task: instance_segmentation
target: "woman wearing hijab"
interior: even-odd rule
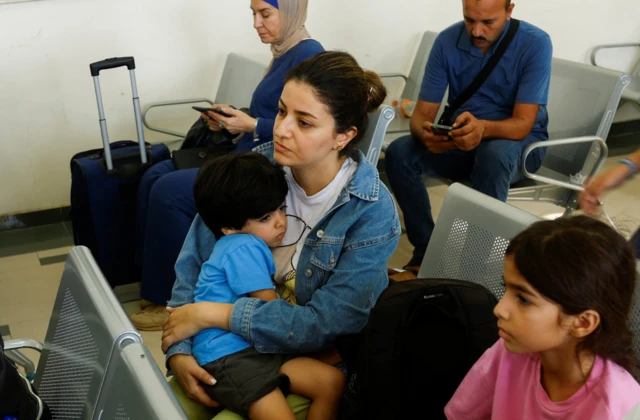
[[[254,92],[249,115],[224,104],[216,104],[211,107],[220,108],[231,117],[227,118],[211,111],[203,116],[207,121],[211,130],[216,131],[223,127],[233,134],[245,133],[236,146],[237,151],[252,149],[261,143],[272,140],[274,122],[279,99],[284,86],[283,80],[289,71],[303,61],[323,51],[322,45],[311,38],[304,25],[307,12],[307,1],[283,0],[253,0],[251,6],[254,16],[254,26],[262,42],[270,44],[273,57],[265,76]]]
[[[170,297],[175,278],[174,265],[196,212],[192,189],[198,169],[176,170],[172,160],[168,160],[155,165],[146,172],[140,184],[136,240],[139,253],[137,260],[141,262],[141,311],[131,315],[132,322],[141,330],[161,330],[167,315],[165,307]],[[321,44],[311,38],[304,25],[306,20],[308,0],[251,0],[251,8],[254,18],[254,26],[262,42],[271,45],[273,57],[265,76],[254,92],[248,115],[225,104],[214,105],[230,116],[226,117],[211,112],[202,115],[212,131],[225,128],[233,134],[244,133],[234,147],[235,152],[249,150],[273,139],[273,127],[278,108],[278,102],[284,87],[284,79],[289,71],[305,60],[323,51]]]

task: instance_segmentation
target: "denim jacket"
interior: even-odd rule
[[[300,353],[317,351],[334,345],[338,336],[359,332],[366,324],[370,310],[388,284],[387,263],[398,243],[401,230],[397,210],[391,195],[380,179],[376,169],[359,151],[358,168],[330,210],[308,235],[297,266],[296,287],[296,307],[281,299],[268,302],[254,298],[240,298],[233,306],[230,322],[231,331],[243,337],[262,353]],[[190,229],[175,266],[177,278],[169,306],[176,307],[193,302],[193,294],[201,266],[209,257],[215,243],[215,238],[198,214]],[[191,354],[191,338],[172,345],[167,354],[167,359],[174,354]],[[273,159],[273,143],[269,142],[254,149]]]

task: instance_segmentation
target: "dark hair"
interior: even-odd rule
[[[508,12],[509,7],[511,4],[511,0],[505,0],[505,8]],[[478,2],[481,0],[476,0],[476,2]],[[463,1],[464,3],[464,0]]]
[[[218,239],[223,236],[222,228],[241,229],[248,220],[258,218],[279,208],[284,201],[288,191],[288,187],[283,169],[273,164],[263,155],[253,152],[231,153],[209,160],[200,170],[194,184],[194,195],[196,208],[207,227],[211,230]]]
[[[505,253],[514,257],[516,267],[531,285],[549,300],[559,304],[566,315],[576,315],[588,309],[596,310],[600,316],[600,325],[580,343],[577,349],[578,354],[585,350],[615,362],[633,374],[638,372],[638,362],[634,356],[633,336],[628,326],[630,311],[636,283],[636,264],[635,253],[630,243],[604,223],[585,216],[537,222],[512,239]]]
[[[354,152],[356,144],[361,140],[365,133],[368,122],[368,113],[374,111],[381,105],[387,94],[386,90],[379,76],[372,71],[361,68],[353,56],[345,52],[335,51],[326,51],[304,61],[290,71],[285,79],[285,83],[293,81],[310,86],[313,90],[317,98],[327,106],[335,121],[335,132],[344,133],[353,127],[357,127],[357,134],[341,152],[341,155],[348,155],[355,156]]]

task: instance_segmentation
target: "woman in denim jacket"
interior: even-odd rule
[[[302,353],[318,352],[334,347],[338,336],[359,332],[366,324],[369,312],[380,294],[388,285],[387,262],[397,246],[401,229],[396,208],[389,192],[380,180],[378,172],[355,147],[367,128],[367,113],[377,109],[386,96],[386,91],[376,73],[363,70],[349,54],[341,52],[324,52],[302,63],[288,74],[274,129],[274,141],[257,148],[286,169],[290,190],[286,201],[289,226],[283,248],[274,250],[277,271],[276,279],[282,292],[294,292],[296,305],[283,299],[267,302],[252,298],[240,298],[234,304],[204,303],[193,304],[193,292],[202,263],[209,258],[216,239],[198,216],[191,227],[175,267],[177,278],[169,305],[171,314],[163,332],[163,349],[167,354],[168,364],[189,397],[205,405],[217,406],[203,391],[201,383],[215,383],[214,378],[201,369],[191,355],[191,336],[203,329],[214,327],[226,329],[243,337],[261,352]],[[291,272],[296,273],[295,288],[289,285]]]

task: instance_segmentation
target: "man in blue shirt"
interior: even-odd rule
[[[414,247],[413,257],[404,269],[418,271],[434,227],[429,198],[421,176],[450,179],[454,181],[470,178],[474,189],[501,200],[506,201],[509,185],[522,179],[520,168],[522,152],[530,143],[547,139],[548,116],[546,108],[551,72],[552,47],[550,38],[543,30],[522,21],[515,36],[494,70],[473,96],[456,110],[451,119],[453,130],[447,135],[436,134],[431,127],[434,122],[447,88],[450,99],[454,99],[469,86],[489,60],[508,31],[514,6],[509,0],[463,0],[464,21],[456,23],[439,34],[432,48],[426,68],[417,105],[411,119],[411,135],[400,138],[391,143],[385,154],[385,164],[391,187],[403,213],[408,238]],[[538,169],[544,156],[542,149],[536,149],[527,162],[527,169],[533,172]]]

